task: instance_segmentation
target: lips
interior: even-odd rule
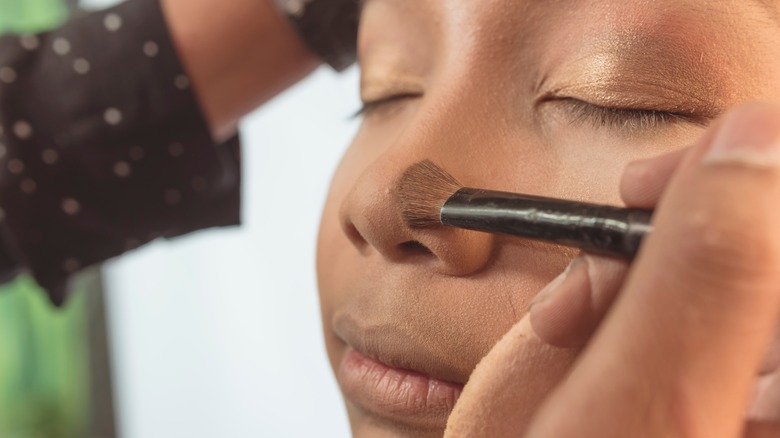
[[[429,427],[443,427],[462,390],[462,385],[436,379],[412,370],[395,368],[368,357],[350,347],[345,356],[338,371],[338,380],[347,399],[364,410],[376,415],[400,422]]]
[[[463,388],[463,383],[447,380],[440,376],[454,373],[443,371],[449,368],[429,355],[409,339],[398,333],[389,333],[384,330],[379,335],[372,330],[361,329],[353,317],[343,316],[335,319],[334,332],[348,345],[337,371],[337,377],[345,397],[357,407],[367,412],[390,420],[422,427],[443,428]]]

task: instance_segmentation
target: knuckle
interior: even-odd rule
[[[698,268],[719,281],[728,278],[744,280],[749,279],[760,281],[768,276],[777,279],[780,262],[780,240],[764,216],[742,212],[710,211],[703,210],[687,216],[681,225],[681,236],[678,255],[681,261]]]
[[[758,281],[771,277],[776,279],[780,265],[780,211],[776,201],[780,198],[780,169],[737,166],[716,166],[688,179],[688,190],[675,200],[674,238],[680,260],[703,270],[709,276],[719,280],[741,277]]]
[[[662,226],[664,221],[668,226],[667,243],[677,250],[671,254],[679,262],[691,264],[717,279],[737,275],[749,275],[776,274],[780,262],[780,205],[776,202],[780,197],[780,169],[772,167],[762,167],[743,165],[739,163],[719,163],[715,165],[701,167],[677,180],[666,203],[662,201],[663,218],[659,218]]]
[[[628,264],[622,260],[615,259],[593,255],[585,255],[584,258],[588,264],[588,278],[590,285],[590,305],[594,313],[600,316],[604,314],[613,301],[624,281],[628,270]]]

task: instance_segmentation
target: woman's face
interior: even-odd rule
[[[526,311],[533,296],[564,268],[574,251],[553,245],[455,229],[412,230],[401,221],[396,187],[406,167],[428,158],[466,185],[619,205],[618,180],[627,162],[683,147],[694,142],[711,120],[729,106],[749,100],[780,100],[780,27],[775,2],[754,0],[558,1],[504,0],[366,0],[362,17],[359,44],[362,99],[367,102],[362,126],[335,175],[323,216],[319,238],[318,271],[324,330],[329,357],[344,395],[355,436],[440,436],[454,401],[480,358]]]

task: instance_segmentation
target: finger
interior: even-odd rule
[[[780,234],[777,230],[780,212],[780,109],[754,105],[731,113],[721,127],[708,133],[683,162],[656,210],[653,233],[647,238],[615,304],[564,385],[552,396],[534,426],[535,436],[683,436],[732,437],[739,436],[753,381],[775,330],[780,303]],[[560,421],[564,412],[568,421]]]
[[[780,368],[780,327],[776,328],[773,340],[764,358],[763,363],[759,372],[761,374],[766,374],[774,372]]]
[[[639,208],[654,208],[670,179],[690,150],[690,147],[653,158],[632,162],[626,168],[621,178],[620,189],[621,197],[627,206]]]
[[[642,208],[654,208],[663,191],[672,175],[689,152],[691,148],[686,148],[656,157],[633,162],[628,165],[622,177],[620,187],[622,197],[627,206]],[[564,345],[558,340],[562,338],[561,328],[567,328],[555,320],[556,325],[552,326],[553,321],[549,321],[545,314],[545,319],[538,322],[532,319],[534,326],[542,339],[555,345]],[[765,358],[760,373],[771,373],[780,367],[780,329],[779,329]],[[588,329],[572,323],[569,328],[571,331]],[[570,314],[569,318],[578,319]]]
[[[539,337],[552,345],[563,347],[575,347],[584,345],[590,337],[612,303],[625,277],[627,266],[624,262],[602,257],[584,255],[572,262],[565,272],[548,285],[532,302],[530,311],[532,324]],[[650,159],[633,162],[626,168],[621,183],[621,195],[628,206],[650,208],[655,206],[665,186],[690,149],[683,149]],[[583,262],[583,256],[586,266],[574,266]]]
[[[773,373],[764,375],[758,378],[754,388],[752,399],[747,414],[747,418],[751,420],[769,422],[780,422],[780,370],[777,370]]]
[[[531,323],[535,332],[544,342],[554,346],[571,348],[582,347],[592,335],[614,300],[625,276],[627,265],[622,261],[587,254],[583,254],[573,260],[564,272],[544,289],[534,300],[529,311]],[[753,400],[748,411],[748,418],[755,420],[772,421],[780,421],[780,330],[777,330],[759,371],[763,376],[759,379]]]
[[[470,377],[449,419],[445,434],[445,438],[472,438],[521,437],[537,408],[555,385],[563,379],[576,355],[576,350],[560,349],[547,345],[536,337],[530,327],[530,317],[526,316],[509,331],[479,363]]]
[[[780,437],[780,424],[770,423],[764,423],[756,422],[754,423],[749,423],[743,435],[741,435],[745,438],[775,438]]]
[[[565,272],[548,285],[533,301],[530,309],[532,325],[540,338],[552,345],[563,347],[575,347],[584,345],[590,337],[612,303],[625,277],[627,266],[624,262],[607,258],[586,255],[587,268],[583,266],[573,267],[582,261],[576,258]],[[690,149],[686,148],[654,158],[632,162],[624,172],[621,183],[621,194],[626,204],[633,207],[650,208],[655,206],[665,186]]]
[[[587,254],[583,254],[574,259],[565,272],[548,285],[532,302],[529,311],[531,323],[536,334],[545,342],[558,347],[581,347],[589,340],[614,300],[624,280],[628,266],[625,261]]]

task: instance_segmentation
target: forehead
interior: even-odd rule
[[[518,77],[519,69],[548,68],[556,63],[570,63],[575,57],[588,57],[591,61],[601,59],[610,64],[620,61],[627,72],[637,66],[671,69],[670,75],[712,70],[731,81],[744,81],[741,87],[758,90],[768,86],[776,88],[778,84],[768,84],[758,77],[780,69],[780,25],[778,21],[780,0],[404,0],[365,0],[359,47],[362,59],[370,60],[394,45],[402,58],[417,54],[420,62],[443,65],[448,69],[471,70],[489,64],[496,67],[494,75]],[[543,59],[547,66],[536,62]]]
[[[359,0],[362,7],[372,3],[385,2],[394,4],[400,7],[410,7],[410,10],[428,10],[432,6],[440,5],[442,9],[456,9],[471,5],[486,11],[507,6],[522,9],[528,7],[559,9],[586,7],[591,9],[606,8],[614,9],[615,5],[640,9],[655,9],[676,5],[681,5],[692,8],[710,8],[732,10],[746,8],[760,8],[766,16],[777,17],[780,12],[780,1],[776,0],[646,0],[623,1],[603,0],[482,0],[478,2],[471,0]]]
[[[414,20],[422,20],[443,30],[449,25],[503,25],[518,30],[539,30],[537,26],[570,23],[577,23],[578,30],[585,31],[606,25],[622,27],[643,26],[654,26],[666,27],[705,24],[744,24],[758,26],[778,26],[780,13],[780,0],[535,0],[362,0],[363,7],[373,7],[376,3]],[[469,33],[469,27],[458,29],[462,32]],[[495,27],[481,31],[499,29]]]

